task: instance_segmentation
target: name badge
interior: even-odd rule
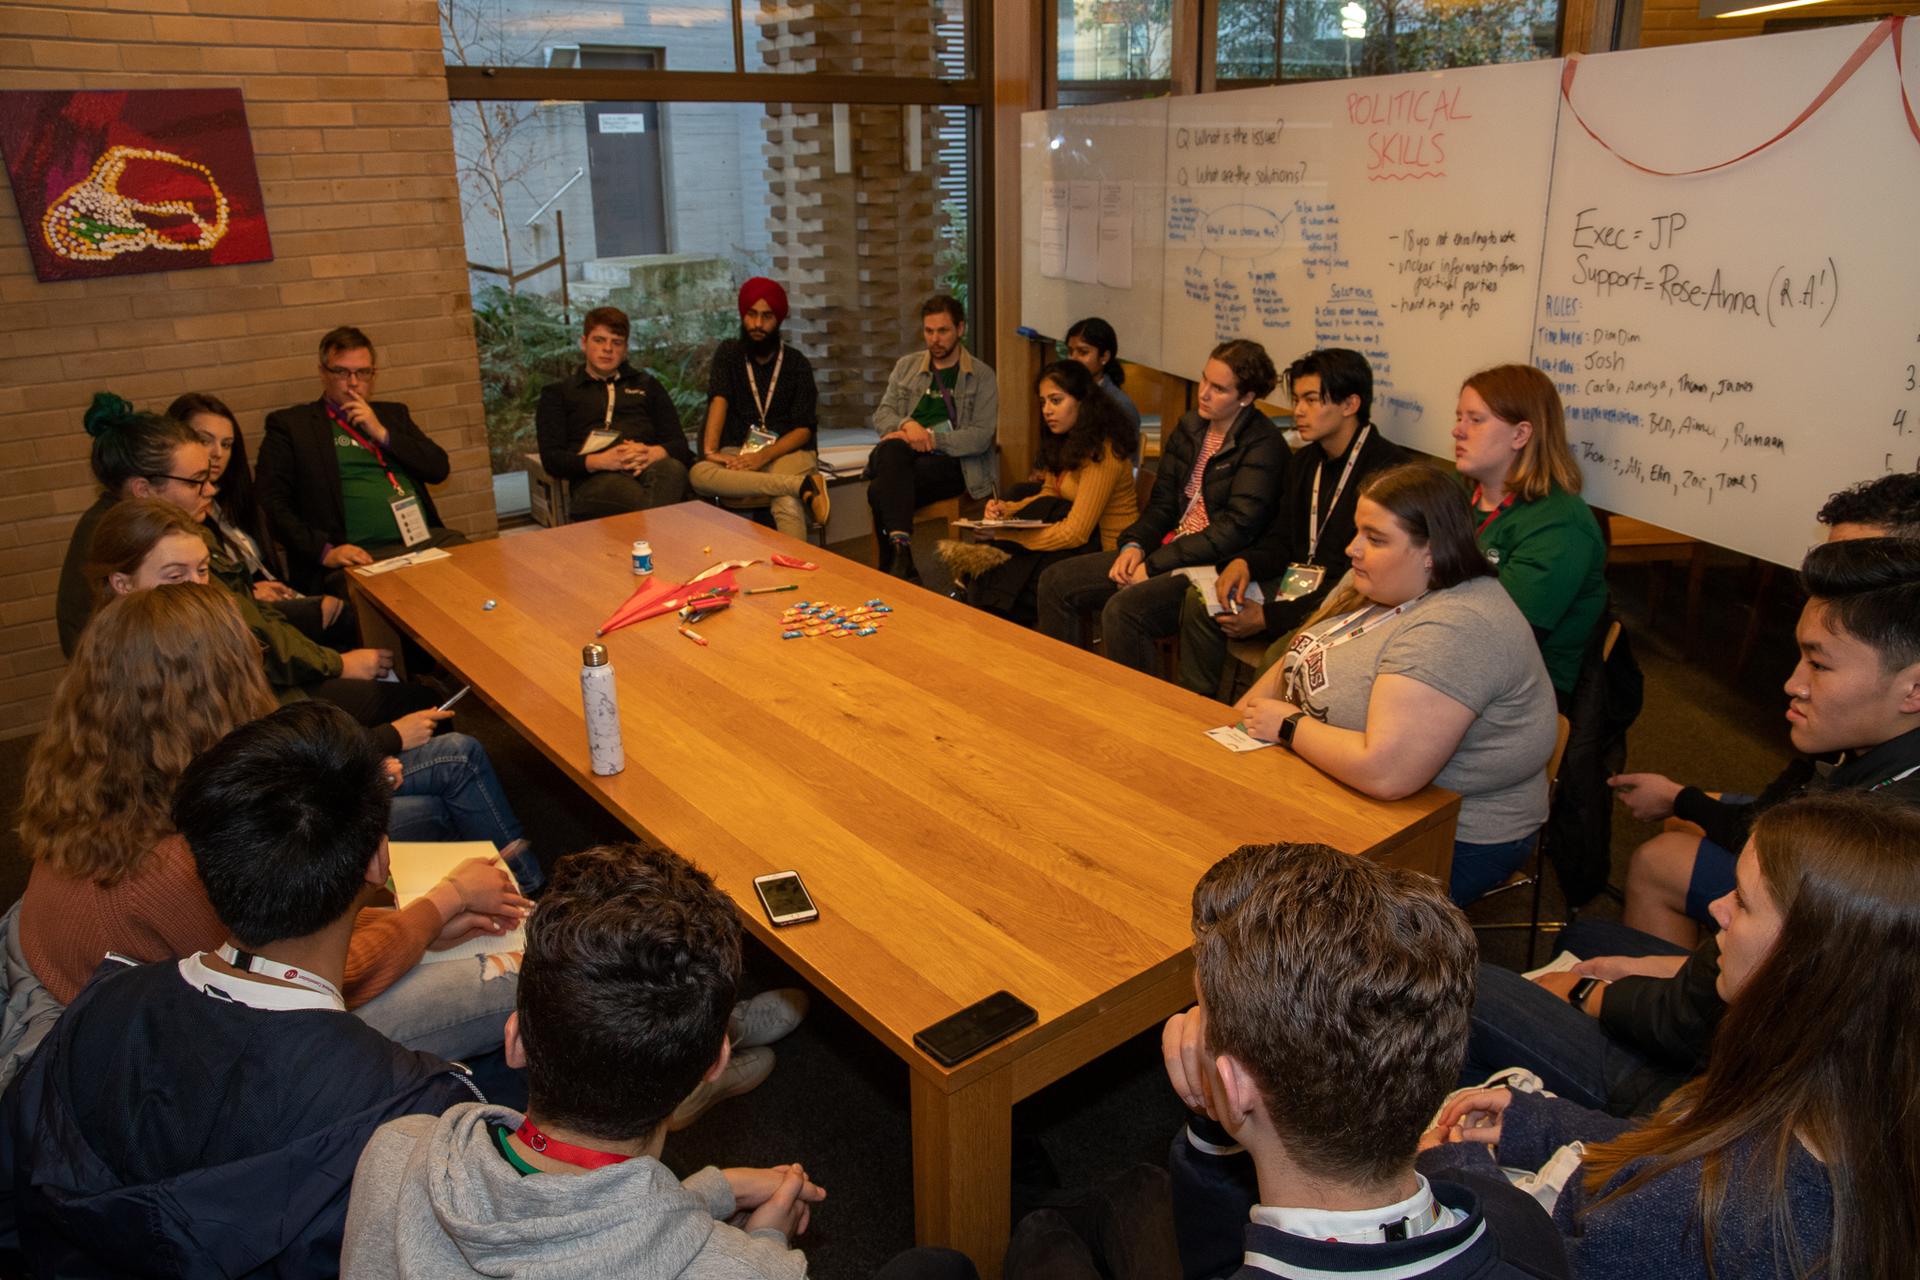
[[[739,452],[744,455],[758,452],[774,443],[777,438],[775,434],[761,426],[754,426],[749,429],[747,440],[741,446]]]
[[[1278,598],[1287,601],[1301,599],[1319,590],[1324,580],[1325,570],[1322,566],[1307,564],[1290,564],[1287,569],[1277,591]]]
[[[404,545],[412,547],[427,541],[431,535],[419,501],[414,495],[393,500],[390,505]]]

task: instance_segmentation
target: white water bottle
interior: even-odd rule
[[[616,684],[606,647],[597,643],[584,646],[580,677],[592,772],[602,776],[617,774],[625,768]]]

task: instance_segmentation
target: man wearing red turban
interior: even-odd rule
[[[708,496],[767,499],[777,529],[805,541],[811,521],[823,527],[830,513],[826,487],[816,468],[817,394],[811,365],[802,353],[781,341],[780,328],[789,311],[785,290],[772,279],[753,277],[739,290],[740,338],[720,343],[709,370],[709,404],[703,439],[703,457],[689,472],[694,491]]]

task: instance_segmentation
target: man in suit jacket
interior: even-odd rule
[[[445,481],[450,471],[449,455],[414,423],[404,403],[369,400],[376,369],[372,340],[355,327],[343,326],[326,333],[319,345],[322,397],[313,402],[277,411],[267,416],[259,463],[259,480],[274,533],[287,553],[291,578],[306,591],[318,591],[329,578],[338,581],[347,569],[429,546],[447,546],[465,539],[442,525],[427,486]]]

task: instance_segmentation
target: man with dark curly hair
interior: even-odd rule
[[[1887,536],[1911,538],[1920,537],[1920,471],[1890,474],[1871,481],[1865,481],[1832,495],[1816,516],[1819,522],[1828,527],[1830,540],[1864,537]]]
[[[805,1255],[790,1246],[826,1194],[797,1162],[765,1169],[706,1167],[682,1181],[660,1160],[675,1109],[699,1084],[719,1079],[732,1053],[728,1033],[741,967],[740,931],[733,905],[704,872],[665,849],[634,844],[590,849],[562,859],[528,927],[516,1012],[506,1023],[507,1062],[527,1070],[528,1111],[478,1103],[381,1127],[368,1145],[356,1172],[341,1263],[343,1275],[405,1275],[422,1278],[541,1273],[607,1276],[678,1276],[693,1280],[800,1279],[807,1271]],[[916,1250],[895,1259],[875,1280],[960,1280],[973,1270],[958,1254]]]

